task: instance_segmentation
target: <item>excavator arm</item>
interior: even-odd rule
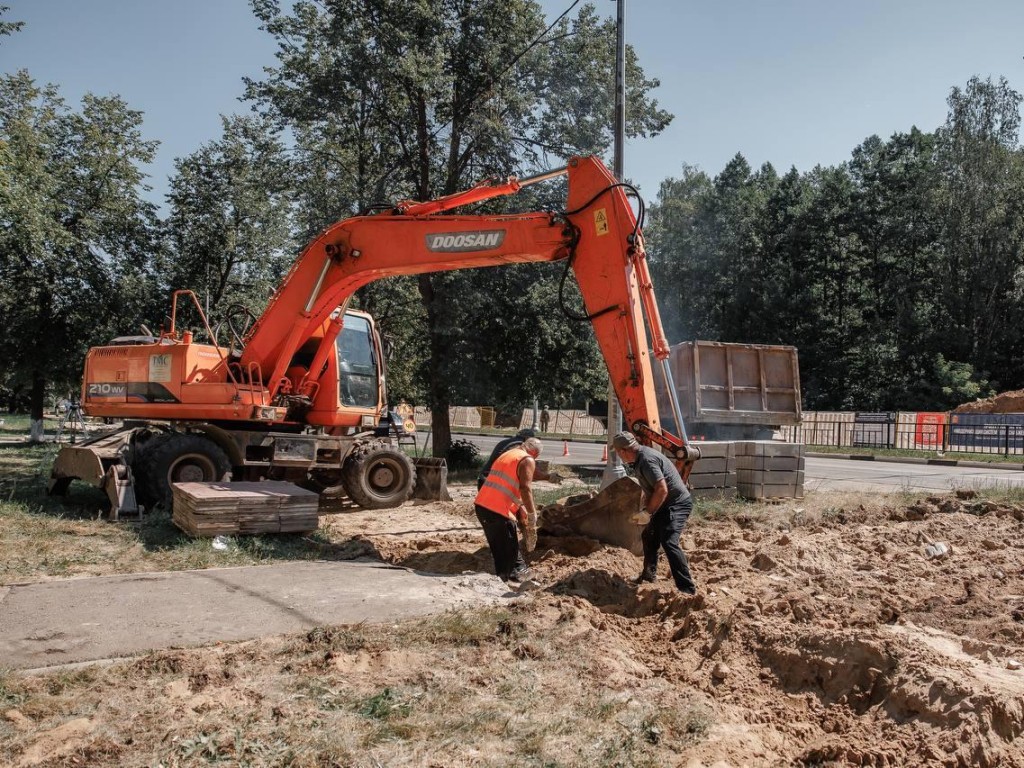
[[[422,203],[406,201],[383,213],[346,219],[326,229],[302,252],[267,308],[246,336],[241,362],[243,368],[264,371],[264,383],[273,398],[307,398],[317,413],[316,397],[324,396],[318,384],[344,319],[343,309],[359,287],[383,277],[506,264],[568,260],[583,296],[587,319],[591,322],[626,421],[645,444],[659,443],[687,473],[698,453],[685,438],[664,433],[660,424],[645,319],[650,327],[655,358],[667,362],[669,352],[653,292],[641,233],[625,189],[597,158],[573,158],[566,168],[528,179],[484,184],[448,197]],[[460,206],[515,192],[524,186],[564,173],[568,175],[568,203],[565,212],[488,216],[438,215]],[[320,339],[314,356],[297,378],[294,355],[312,338]],[[677,424],[682,425],[681,414],[675,413]]]

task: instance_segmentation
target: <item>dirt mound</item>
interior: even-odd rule
[[[701,592],[695,599],[677,593],[663,560],[655,584],[635,586],[641,558],[586,536],[543,536],[528,559],[537,587],[486,611],[453,613],[410,624],[322,628],[262,644],[164,652],[124,665],[121,698],[110,694],[110,677],[35,683],[35,694],[6,688],[20,715],[0,723],[0,759],[16,764],[62,722],[43,705],[59,686],[64,720],[94,717],[96,729],[71,742],[90,765],[149,764],[202,749],[239,761],[279,763],[275,743],[306,756],[296,765],[379,764],[440,766],[542,764],[1024,767],[1024,505],[963,492],[860,504],[858,499],[737,507],[730,516],[691,520],[682,539]],[[469,501],[331,516],[330,535],[356,541],[385,561],[434,573],[490,572],[493,563]]]
[[[1024,390],[1017,390],[1000,393],[994,396],[959,405],[953,412],[957,413],[993,414],[1014,413],[1024,413]]]
[[[543,536],[529,561],[548,606],[558,606],[558,618],[540,608],[522,613],[525,637],[544,634],[553,620],[577,627],[572,631],[603,644],[598,663],[608,686],[627,688],[652,675],[714,701],[715,728],[686,755],[703,762],[871,765],[1024,766],[1024,755],[1017,743],[1024,731],[1024,672],[1016,667],[1024,658],[1024,505],[986,500],[971,491],[923,497],[904,505],[830,507],[817,511],[781,507],[724,520],[693,522],[683,541],[703,592],[694,600],[677,593],[663,564],[659,582],[639,588],[632,583],[641,563],[635,555],[585,536]],[[489,553],[472,534],[437,536],[400,544],[370,537],[386,560],[425,569],[490,568]]]

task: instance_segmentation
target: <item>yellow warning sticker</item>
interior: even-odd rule
[[[600,236],[609,233],[609,224],[606,209],[602,208],[595,211],[594,215],[595,219],[596,234]]]

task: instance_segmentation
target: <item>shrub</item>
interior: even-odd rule
[[[450,470],[467,470],[476,468],[482,465],[479,450],[473,443],[467,440],[454,440],[451,444],[447,456],[447,465]]]

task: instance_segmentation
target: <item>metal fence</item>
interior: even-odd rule
[[[584,410],[569,410],[553,408],[540,410],[536,415],[532,409],[523,409],[518,428],[535,427],[542,433],[587,437],[601,436],[605,435],[605,425],[598,419],[591,416]],[[497,413],[495,408],[486,406],[450,406],[449,411],[449,422],[452,429],[494,427]],[[419,427],[429,427],[432,423],[432,414],[429,408],[417,406],[408,411]],[[404,417],[406,412],[400,411]]]
[[[1024,414],[891,413],[807,413],[802,424],[783,428],[783,439],[812,446],[911,450],[932,453],[968,453],[1002,455],[1024,455]]]

